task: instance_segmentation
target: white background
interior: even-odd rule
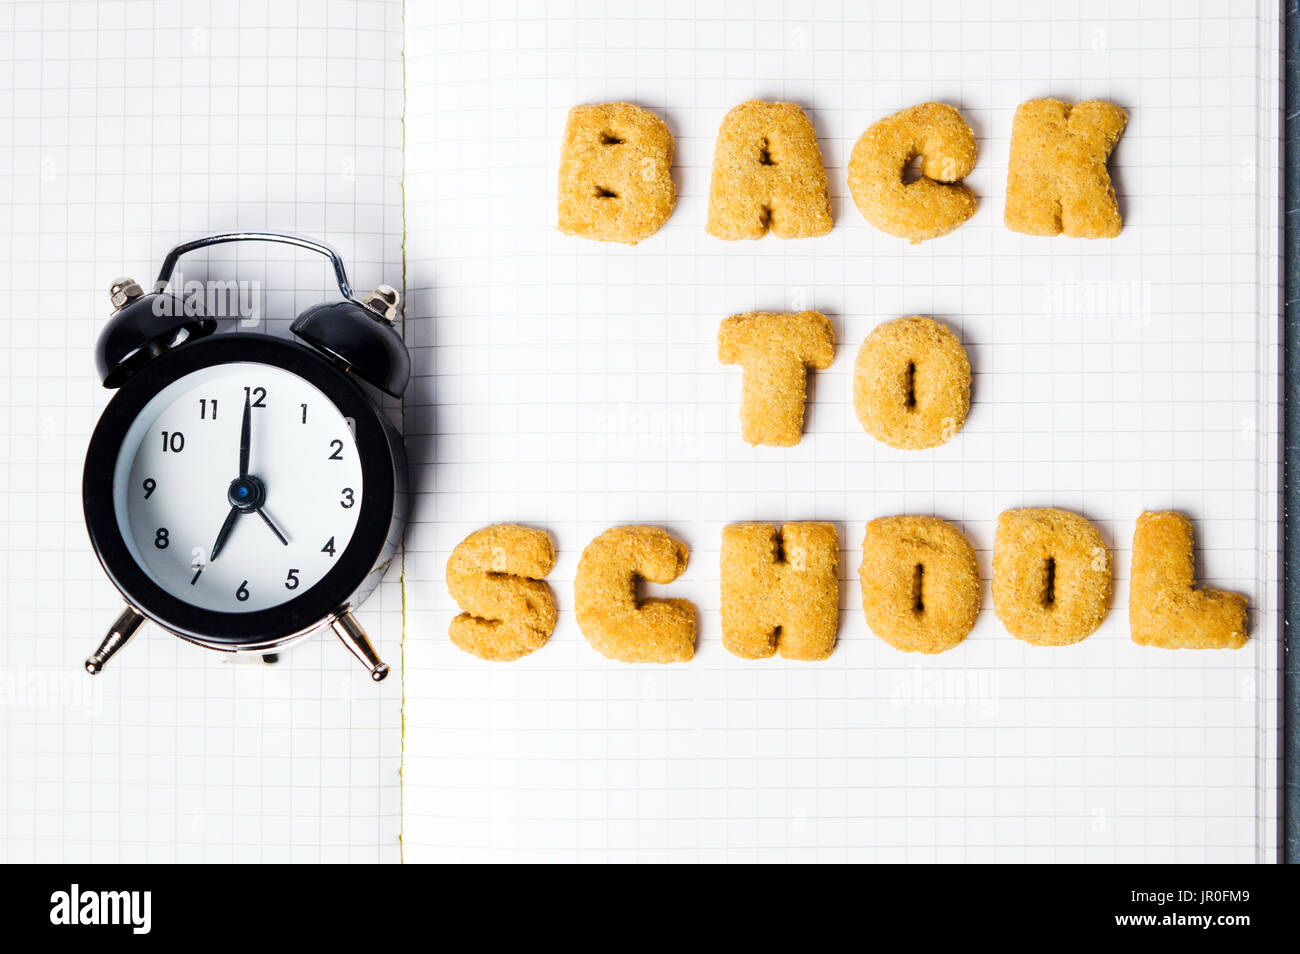
[[[1273,857],[1275,831],[1276,501],[1276,5],[1250,2],[991,2],[535,3],[466,1],[407,10],[407,192],[409,317],[420,376],[407,404],[407,434],[423,492],[408,540],[404,845],[407,859],[507,857],[746,860],[1248,860]],[[717,550],[725,522],[830,519],[841,531],[841,644],[827,662],[742,661],[720,646]],[[1133,117],[1112,161],[1126,228],[1111,242],[1022,236],[1001,225],[1011,123],[1018,103],[1039,96],[1112,99]],[[658,111],[676,135],[679,205],[663,230],[633,249],[585,241],[555,231],[555,181],[566,111],[575,104],[625,99]],[[797,101],[819,131],[831,187],[836,228],[821,239],[724,243],[703,232],[714,139],[726,110],[749,98]],[[1023,644],[1001,629],[987,598],[996,515],[1019,506],[1063,506],[1093,519],[1116,556],[1116,594],[1106,625],[1080,645],[1054,649]],[[979,550],[985,609],[967,642],[938,658],[902,655],[866,629],[856,576],[865,521],[905,511],[956,520]],[[976,216],[951,235],[913,248],[866,225],[844,187],[851,146],[873,120],[929,99],[959,107],[979,139]],[[633,521],[665,525],[692,548],[689,570],[664,592],[694,600],[701,616],[696,660],[667,668],[609,663],[589,647],[574,622],[571,580],[581,549],[604,528]],[[869,439],[852,414],[851,371],[859,344],[877,323],[910,313],[936,316],[960,334],[974,366],[973,411],[957,438],[930,452],[895,451]],[[560,623],[549,645],[515,664],[488,664],[458,651],[445,636],[454,607],[441,580],[448,552],[471,530],[505,520],[546,528],[555,536]],[[1184,509],[1196,523],[1203,580],[1250,595],[1255,639],[1240,652],[1165,652],[1131,644],[1127,622],[1129,548],[1139,512]],[[796,448],[749,448],[738,436],[739,370],[716,361],[717,324],[731,312],[821,309],[838,333],[835,365],[813,376],[805,437]]]
[[[401,284],[401,3],[392,2],[54,2],[0,4],[0,303],[0,455],[0,860],[191,861],[262,860],[394,860],[399,856],[401,596],[397,570],[358,614],[395,674],[378,688],[332,635],[321,636],[282,655],[276,668],[230,662],[148,627],[93,681],[79,669],[121,607],[92,554],[81,517],[81,463],[90,431],[110,394],[97,385],[91,350],[110,309],[106,289],[122,273],[149,283],[169,247],[199,235],[234,229],[288,229],[326,240],[343,252],[356,285]],[[336,293],[322,264],[306,254],[247,246],[181,260],[186,278],[258,281],[273,330],[282,333],[297,311]]]

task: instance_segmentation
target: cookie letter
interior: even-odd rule
[[[660,528],[649,526],[626,526],[609,529],[593,540],[582,553],[575,577],[575,606],[578,625],[595,650],[616,661],[665,663],[689,661],[693,656],[696,630],[695,607],[688,601],[680,599],[637,599],[638,580],[661,584],[671,583],[685,570],[689,549]]]
[[[875,519],[867,524],[860,573],[863,607],[872,632],[899,651],[936,654],[953,648],[963,641],[975,624],[980,605],[980,581],[975,551],[963,533],[952,524],[934,517],[905,515]]]
[[[736,656],[749,659],[767,658],[778,652],[783,658],[814,661],[828,658],[834,649],[838,622],[838,538],[835,526],[827,522],[786,523],[779,532],[768,523],[737,523],[724,527],[721,548],[721,615],[724,647]]]
[[[668,219],[675,205],[675,192],[671,174],[675,142],[665,122],[650,111],[626,102],[576,106],[569,113],[564,135],[559,175],[558,228],[567,235],[632,245],[654,234]]]
[[[902,449],[924,449],[945,443],[962,427],[970,407],[971,370],[966,353],[956,336],[945,326],[929,318],[914,316],[894,320],[880,325],[865,340],[856,359],[854,379],[854,404],[858,419],[868,433],[889,446]]]
[[[1139,516],[1133,541],[1129,609],[1132,640],[1137,644],[1170,649],[1207,649],[1240,648],[1247,642],[1247,601],[1244,595],[1225,591],[1196,588],[1194,573],[1193,532],[1189,519],[1177,512],[1144,512]]]
[[[556,609],[553,594],[543,579],[555,565],[555,554],[550,536],[545,531],[505,524],[486,527],[471,534],[453,549],[446,568],[446,580],[450,594],[464,612],[452,620],[449,631],[453,643],[461,649],[486,660],[509,661],[526,656],[546,643],[556,623]]]
[[[831,365],[834,355],[834,331],[828,319],[818,312],[807,311],[796,313],[750,313],[730,316],[721,323],[718,338],[718,356],[722,364],[743,366],[741,414],[743,440],[752,445],[793,446],[800,441],[803,426],[807,367],[823,370]]]
[[[1013,123],[1004,218],[1008,229],[1031,235],[1050,236],[1061,234],[1082,238],[1112,238],[1119,234],[1122,226],[1116,198],[1106,164],[1128,121],[1124,109],[1104,101],[1087,101],[1072,106],[1054,99],[1034,99],[1019,105]]]
[[[802,109],[793,103],[770,103],[750,100],[733,108],[723,120],[716,146],[706,229],[709,235],[725,240],[760,239],[770,230],[779,238],[786,239],[824,235],[833,228],[827,180],[814,127]]]
[[[1077,514],[1054,508],[1030,508],[1005,511],[999,516],[993,560],[992,593],[996,615],[1013,636],[1035,645],[1058,646],[1076,643],[1094,632],[1107,616],[1111,592],[1111,556],[1096,526]]]
[[[852,151],[848,172],[848,184],[856,205],[868,222],[885,233],[917,243],[944,235],[958,227],[975,213],[978,203],[975,195],[960,182],[975,166],[977,146],[974,134],[954,107],[932,102],[905,109],[873,124],[860,138]],[[921,158],[920,177],[910,182],[906,176],[914,159]]]

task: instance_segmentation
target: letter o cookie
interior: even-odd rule
[[[1058,646],[1074,644],[1096,631],[1108,613],[1112,585],[1110,553],[1096,527],[1080,515],[1056,508],[1027,508],[1004,511],[999,517],[994,549],[992,592],[995,612],[1010,634],[1035,645]]]
[[[962,428],[970,408],[971,367],[964,349],[955,335],[945,326],[929,318],[914,316],[892,320],[877,327],[865,340],[856,359],[854,379],[854,404],[857,417],[867,433],[889,446],[902,449],[925,449],[945,443]]]
[[[834,524],[819,522],[785,523],[779,531],[769,523],[741,523],[724,526],[721,547],[721,618],[724,647],[735,656],[750,659],[767,658],[778,652],[785,659],[812,661],[828,658],[834,650],[838,625],[839,557],[838,535]]]
[[[486,527],[471,534],[453,550],[446,568],[446,581],[450,594],[464,612],[453,619],[448,630],[453,643],[464,651],[491,661],[511,661],[532,653],[546,643],[556,624],[556,607],[550,587],[542,580],[554,568],[555,554],[550,536],[542,530],[504,524]]]
[[[661,528],[650,526],[625,526],[608,529],[589,544],[582,553],[575,577],[575,609],[579,627],[592,646],[601,654],[616,661],[665,663],[689,661],[693,657],[696,631],[695,606],[683,599],[647,599],[637,603],[637,583],[640,578],[656,584],[671,583],[686,569],[689,549]]]
[[[584,238],[633,245],[658,231],[671,215],[675,204],[675,191],[671,175],[675,142],[665,122],[652,112],[631,104],[621,102],[578,106],[570,110],[566,124],[559,175],[558,200],[558,228],[566,234]]]
[[[955,107],[931,102],[905,109],[873,124],[860,138],[851,153],[847,180],[855,203],[868,222],[885,233],[917,243],[949,233],[971,217],[979,204],[973,192],[960,181],[974,169],[978,147],[973,133]],[[911,162],[921,157],[920,177],[910,183],[904,179]]]
[[[968,539],[957,527],[936,517],[905,515],[875,519],[867,524],[859,573],[865,617],[873,633],[900,651],[934,654],[952,649],[964,640],[976,622],[980,606],[980,578],[975,552]]]
[[[1194,574],[1193,527],[1184,515],[1174,512],[1144,512],[1139,517],[1133,540],[1130,591],[1130,622],[1132,639],[1136,644],[1169,649],[1234,649],[1243,647],[1247,641],[1248,601],[1243,594],[1197,587]]]

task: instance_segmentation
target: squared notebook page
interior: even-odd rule
[[[274,668],[202,650],[148,625],[92,680],[81,667],[123,605],[92,553],[81,513],[82,464],[90,433],[112,393],[98,386],[94,344],[110,312],[108,284],[123,273],[150,284],[170,247],[197,236],[240,229],[301,232],[335,244],[360,290],[401,281],[402,11],[400,0],[261,2],[53,2],[0,4],[0,272],[6,275],[0,336],[4,407],[0,415],[0,575],[0,861],[51,862],[397,861],[400,829],[400,684],[396,676],[378,687],[328,631],[284,652]],[[257,282],[267,332],[282,335],[299,309],[339,295],[322,258],[276,247],[242,243],[184,257],[179,264],[184,279]],[[399,666],[402,614],[399,566],[357,613],[384,659]]]
[[[1278,496],[1277,9],[1263,2],[982,3],[475,3],[407,5],[406,193],[408,321],[417,372],[405,413],[417,491],[406,562],[403,842],[405,859],[1060,861],[1272,861],[1277,855]],[[718,560],[723,525],[748,520],[832,520],[841,534],[841,622],[836,653],[821,663],[738,660],[720,644]],[[1113,100],[1132,116],[1111,164],[1126,227],[1109,242],[1024,237],[1001,224],[1012,116],[1024,99]],[[725,243],[703,232],[714,143],[724,113],[748,98],[798,102],[816,125],[830,182],[836,227],[822,238]],[[555,229],[559,141],[570,106],[623,99],[664,116],[676,138],[677,209],[661,232],[632,248],[567,238]],[[1075,647],[1035,648],[1007,635],[989,603],[990,556],[998,513],[1021,506],[1063,506],[1095,521],[1115,556],[1115,598],[1104,626]],[[977,215],[951,235],[913,247],[867,226],[846,190],[846,163],[855,140],[876,119],[930,99],[957,106],[978,137]],[[958,523],[978,549],[984,609],[966,642],[937,657],[897,653],[866,628],[857,576],[865,522],[894,513],[933,514]],[[678,582],[646,591],[691,599],[700,611],[697,655],[688,665],[638,666],[609,662],[588,646],[573,616],[573,576],[582,548],[608,526],[661,524],[690,545],[690,565]],[[878,323],[911,313],[938,317],[958,333],[973,363],[973,409],[961,433],[933,451],[898,452],[868,438],[855,419],[850,392],[857,347]],[[451,549],[471,531],[498,521],[528,524],[553,534],[559,623],[547,646],[514,664],[484,663],[451,645],[444,568]],[[1202,581],[1249,594],[1253,640],[1241,651],[1177,652],[1138,647],[1128,638],[1128,577],[1133,526],[1141,510],[1182,509],[1194,519]],[[717,325],[732,312],[809,308],[828,314],[838,337],[833,367],[811,375],[805,436],[794,448],[749,448],[738,434],[740,371],[716,360]]]

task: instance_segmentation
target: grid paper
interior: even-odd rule
[[[1141,861],[1270,861],[1277,857],[1278,484],[1278,10],[1268,2],[986,2],[538,3],[481,0],[407,6],[406,188],[408,323],[417,374],[405,412],[418,495],[407,541],[402,845],[405,859]],[[717,556],[722,525],[735,520],[832,520],[842,536],[841,643],[827,662],[741,661],[720,646]],[[1037,96],[1117,101],[1132,117],[1111,165],[1126,225],[1119,239],[1095,242],[1018,236],[1001,223],[1012,114],[1020,102]],[[831,186],[836,228],[820,239],[723,243],[703,233],[714,138],[725,111],[750,97],[803,104],[818,129]],[[676,137],[677,211],[658,234],[631,249],[565,237],[554,230],[560,131],[573,104],[630,100],[663,115]],[[989,606],[989,562],[997,514],[1014,506],[1065,506],[1096,522],[1115,555],[1116,593],[1107,623],[1081,645],[1053,650],[1026,645],[1004,632]],[[978,549],[985,601],[977,627],[957,650],[924,659],[895,652],[866,629],[856,577],[864,522],[894,512],[934,514],[958,522]],[[956,105],[976,132],[981,158],[967,182],[982,199],[977,215],[951,235],[914,248],[869,228],[846,193],[846,162],[855,139],[876,119],[928,99]],[[580,550],[605,527],[638,521],[666,526],[692,548],[688,571],[664,591],[697,603],[700,639],[693,663],[659,668],[609,663],[588,646],[574,622],[571,585]],[[853,417],[850,377],[858,345],[877,323],[910,313],[937,316],[960,334],[973,363],[973,411],[957,438],[933,451],[899,452],[870,440]],[[559,624],[548,646],[515,664],[489,664],[459,652],[445,635],[456,609],[442,579],[448,552],[471,531],[497,521],[542,526],[556,539]],[[1167,652],[1132,645],[1127,626],[1129,546],[1141,510],[1182,509],[1195,519],[1201,580],[1250,595],[1253,641],[1239,652]],[[794,449],[750,448],[738,436],[739,371],[716,362],[716,327],[731,312],[823,310],[837,328],[836,363],[811,377],[805,437]]]
[[[151,283],[167,250],[182,240],[227,230],[288,230],[319,237],[339,247],[359,288],[401,281],[401,2],[55,2],[0,5],[0,237],[6,319],[0,323],[0,431],[5,489],[0,494],[0,861],[395,861],[399,855],[400,672],[379,688],[328,633],[285,652],[274,669],[200,650],[147,626],[95,681],[80,669],[122,604],[92,555],[81,514],[81,467],[88,436],[110,394],[95,379],[92,347],[109,313],[107,288],[122,273]],[[185,257],[179,267],[186,278],[260,282],[270,330],[281,334],[296,311],[337,294],[322,259],[265,246],[243,245]],[[389,665],[400,667],[401,591],[397,569],[358,613]]]

